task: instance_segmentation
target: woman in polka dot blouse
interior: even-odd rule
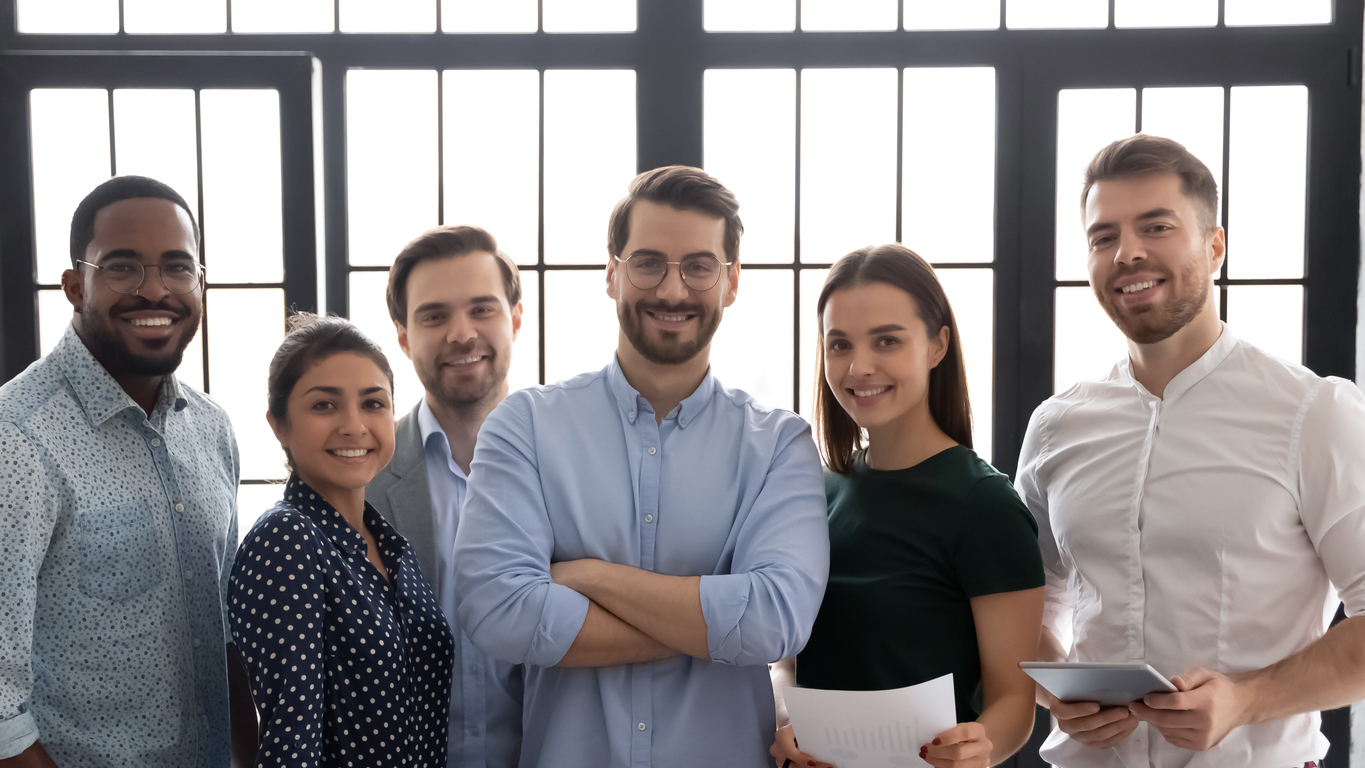
[[[304,316],[277,351],[269,369],[269,419],[293,471],[280,502],[259,519],[238,551],[230,577],[228,606],[232,633],[246,663],[262,725],[257,767],[389,766],[442,767],[446,764],[447,720],[454,640],[410,545],[364,500],[365,485],[389,462],[394,450],[392,373],[380,349],[353,326],[341,319]]]

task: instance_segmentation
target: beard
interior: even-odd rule
[[[1115,281],[1138,270],[1123,270],[1111,276],[1108,289],[1095,289],[1096,296],[1105,312],[1128,339],[1139,344],[1154,344],[1165,340],[1193,321],[1203,309],[1208,299],[1209,281],[1206,276],[1201,274],[1197,260],[1191,260],[1178,279],[1169,274],[1164,278],[1170,294],[1164,305],[1149,304],[1134,311],[1121,309],[1117,304],[1117,295],[1111,288]]]
[[[618,302],[618,317],[621,327],[631,344],[642,357],[652,363],[662,365],[678,365],[690,361],[709,344],[720,323],[720,311],[711,311],[702,305],[693,303],[671,304],[658,301],[640,301],[633,304],[626,302]],[[696,339],[684,342],[679,339],[679,333],[674,331],[661,331],[659,341],[652,340],[643,327],[643,314],[647,311],[664,314],[671,313],[691,313],[697,316],[698,325]]]
[[[506,380],[510,365],[510,356],[501,355],[491,350],[482,353],[489,359],[485,374],[477,377],[467,376],[455,377],[445,371],[444,362],[451,360],[458,360],[476,354],[473,347],[462,350],[449,348],[434,360],[430,360],[415,366],[415,371],[425,390],[442,406],[458,411],[481,405],[498,394]]]
[[[129,375],[149,377],[159,377],[174,373],[181,364],[185,350],[198,331],[202,316],[202,306],[188,310],[183,307],[175,307],[163,301],[155,304],[135,295],[117,302],[103,314],[88,304],[82,308],[83,328],[93,346],[100,350],[99,359],[112,375]],[[143,340],[144,345],[153,350],[152,354],[136,354],[115,329],[118,316],[126,312],[147,310],[164,311],[176,314],[178,322],[186,317],[191,319],[190,329],[178,338],[172,337],[162,340]]]

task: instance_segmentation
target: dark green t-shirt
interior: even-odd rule
[[[968,448],[955,445],[906,470],[874,471],[859,457],[850,476],[827,474],[826,485],[831,552],[829,583],[809,641],[797,660],[797,682],[802,687],[851,690],[883,690],[915,685],[953,672],[958,722],[974,721],[979,713],[980,658],[969,598],[1041,587],[1045,583],[1035,521],[1006,478]]]

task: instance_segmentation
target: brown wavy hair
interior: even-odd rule
[[[864,432],[838,402],[824,375],[825,351],[823,313],[831,295],[838,290],[874,283],[884,283],[904,291],[914,299],[919,317],[932,337],[946,326],[949,330],[948,348],[942,360],[930,371],[927,398],[931,416],[940,429],[959,444],[972,448],[972,420],[964,362],[955,317],[946,295],[932,267],[920,256],[901,244],[864,247],[843,256],[830,270],[820,293],[817,305],[818,344],[816,357],[818,386],[813,412],[818,445],[826,465],[837,474],[850,474],[856,453],[863,448]]]

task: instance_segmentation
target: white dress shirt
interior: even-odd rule
[[[1198,665],[1226,674],[1263,668],[1305,648],[1325,633],[1340,596],[1349,617],[1365,613],[1365,396],[1348,380],[1321,377],[1239,340],[1226,328],[1211,349],[1171,381],[1160,399],[1135,380],[1128,359],[1118,364],[1104,380],[1083,382],[1043,403],[1033,414],[1021,452],[1017,489],[1037,519],[1047,578],[1045,624],[1069,650],[1069,661],[1146,662],[1169,678]],[[1329,747],[1314,712],[1234,730],[1216,747],[1201,754],[1172,746],[1145,722],[1117,748],[1093,750],[1054,730],[1040,754],[1065,768],[1273,766],[1279,768],[1320,759]]]

